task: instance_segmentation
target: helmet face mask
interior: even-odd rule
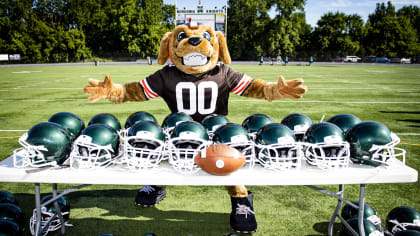
[[[292,130],[286,126],[281,124],[276,123],[272,123],[264,126],[256,133],[255,144],[256,156],[260,164],[265,168],[276,170],[285,170],[289,169],[298,168],[301,166],[301,155],[302,157],[301,146],[295,141],[295,137]]]
[[[165,146],[164,143],[164,135],[161,127],[152,121],[142,121],[135,123],[131,128],[124,131],[123,146],[124,144],[124,154],[119,163],[127,165],[130,169],[145,169],[154,168],[158,166],[164,157]]]
[[[107,167],[112,164],[115,160],[118,151],[119,139],[118,132],[117,134],[116,130],[109,126],[101,124],[95,124],[87,127],[78,138],[74,141],[73,145],[73,149],[70,155],[70,166],[73,168],[103,168]]]
[[[206,132],[204,127],[200,124],[194,121],[186,121],[177,125],[174,129],[171,137],[168,141],[169,163],[178,171],[182,173],[194,173],[201,169],[194,161],[195,156],[202,150],[209,146],[208,136]]]
[[[61,228],[61,222],[53,202],[41,207],[41,211],[40,228],[46,227],[42,233],[46,235],[50,232],[55,231]],[[70,206],[66,200],[62,196],[56,200],[59,208],[64,220],[65,225],[69,219],[70,215]],[[30,230],[33,236],[35,233],[35,229],[37,220],[37,210],[34,208],[32,217],[30,219]],[[41,200],[41,204],[45,203],[51,199],[53,195],[48,195],[50,196],[45,197]]]
[[[322,169],[335,168],[345,168],[349,166],[350,160],[350,146],[345,140],[341,129],[335,125],[330,123],[318,123],[313,125],[309,128],[305,134],[304,141],[304,154],[306,158],[308,164],[318,167]]]
[[[408,230],[413,230],[420,231],[420,214],[417,210],[410,207],[402,206],[395,208],[391,210],[387,216],[386,223],[387,231],[393,235],[394,234],[399,231]]]
[[[67,130],[62,126],[58,124],[50,122],[43,122],[34,126],[26,133],[19,138],[19,142],[22,147],[15,150],[14,149],[13,156],[14,167],[19,168],[35,167],[37,168],[47,166],[57,166],[63,163],[67,159],[71,149],[71,137]]]
[[[350,143],[351,159],[354,163],[365,164],[374,166],[387,165],[398,163],[398,159],[402,159],[402,164],[405,164],[405,157],[406,151],[403,149],[395,147],[400,141],[399,137],[394,133],[390,132],[386,126],[377,122],[361,122],[350,129],[346,135],[346,140]]]
[[[298,168],[301,166],[300,149],[296,144],[273,144],[258,147],[259,151],[257,154],[258,160],[261,165],[266,168],[276,170],[285,170],[289,169]]]

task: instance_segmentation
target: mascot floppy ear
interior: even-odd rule
[[[228,49],[226,40],[222,32],[218,31],[216,31],[216,36],[218,40],[219,48],[219,56],[221,60],[224,64],[230,64],[231,62],[231,58]]]
[[[158,63],[162,65],[166,63],[166,62],[170,56],[169,42],[170,42],[172,36],[172,32],[167,32],[163,37],[160,44],[158,59]]]

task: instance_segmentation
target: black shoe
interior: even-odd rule
[[[137,192],[135,199],[135,204],[139,206],[146,207],[152,207],[157,204],[161,201],[166,197],[166,186],[161,187],[146,185]]]
[[[233,231],[240,233],[249,234],[257,232],[257,224],[255,216],[253,209],[253,197],[252,192],[248,191],[248,196],[243,198],[239,198],[231,197],[232,211],[230,217],[230,223]]]

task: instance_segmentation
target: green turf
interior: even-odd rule
[[[252,66],[232,65],[232,67],[255,78],[276,81],[279,75],[284,75],[286,79],[303,78],[309,90],[302,100],[283,100],[272,103],[231,95],[228,118],[233,122],[241,123],[248,115],[258,112],[268,114],[277,122],[290,113],[298,112],[306,114],[316,123],[325,115],[325,119],[340,113],[351,113],[365,121],[372,120],[384,123],[394,132],[401,134],[401,147],[407,149],[407,165],[420,170],[420,136],[408,135],[403,133],[420,133],[420,67],[390,66]],[[95,235],[106,232],[118,235],[142,235],[148,232],[155,232],[158,236],[221,235],[229,233],[230,199],[223,187],[209,187],[169,186],[167,198],[155,208],[145,209],[134,207],[133,202],[137,186],[122,186],[94,185],[66,196],[72,205],[70,223],[75,226],[67,228],[69,235]],[[123,124],[131,113],[142,110],[150,112],[161,122],[169,111],[162,99],[141,103],[128,103],[117,105],[104,101],[89,104],[81,89],[87,84],[87,78],[103,79],[106,74],[111,74],[114,82],[123,83],[142,79],[160,68],[159,66],[65,66],[41,67],[16,67],[0,68],[0,130],[25,130],[39,122],[45,121],[55,112],[68,111],[77,114],[87,123],[91,117],[98,113],[107,112],[114,114]],[[327,226],[336,203],[334,199],[302,186],[274,187],[262,187],[248,186],[254,193],[255,214],[259,223],[256,235],[325,235]],[[383,184],[367,185],[366,200],[384,221],[388,212],[396,206],[406,205],[420,210],[420,186],[418,182],[410,184]],[[33,184],[0,183],[0,189],[10,191],[16,195],[28,219],[31,215],[34,204]],[[24,132],[0,132],[0,160],[7,158],[18,145],[17,139]],[[358,200],[358,185],[345,186],[346,199]],[[51,185],[42,185],[43,196],[50,193]],[[337,186],[324,186],[336,192]],[[59,189],[65,189],[70,185],[59,185]]]

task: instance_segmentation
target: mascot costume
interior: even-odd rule
[[[169,58],[170,63],[141,81],[124,84],[114,84],[108,74],[103,81],[89,79],[90,86],[84,87],[84,92],[90,94],[89,101],[94,102],[101,99],[108,99],[114,103],[121,103],[131,101],[141,102],[159,97],[163,98],[172,112],[184,112],[190,115],[196,121],[201,122],[204,117],[210,114],[216,114],[227,115],[229,94],[233,93],[242,96],[270,101],[285,98],[299,99],[306,91],[302,78],[286,81],[281,75],[277,82],[269,82],[259,79],[254,79],[249,76],[234,70],[224,64],[230,64],[231,60],[223,32],[215,31],[209,26],[191,22],[184,25],[179,25],[171,32],[166,32],[161,41],[158,58],[158,64],[165,65]],[[230,217],[230,223],[233,230],[242,233],[252,233],[257,231],[257,224],[253,208],[253,197],[252,192],[248,191],[245,186],[225,186],[231,197],[232,211]],[[140,206],[154,206],[166,197],[166,186],[145,186],[137,192],[135,203]],[[202,93],[198,100],[203,99],[210,107],[204,109],[199,106],[190,107],[190,99],[200,94],[197,88],[203,88],[212,92]]]

